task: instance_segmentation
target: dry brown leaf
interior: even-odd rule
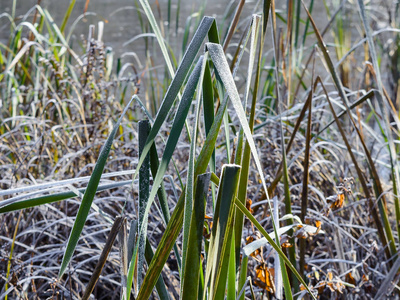
[[[348,273],[347,273],[345,277],[345,281],[351,284],[356,285],[356,281],[352,275],[352,273],[350,272]]]
[[[251,214],[253,214],[254,210],[251,208],[252,202],[252,200],[251,199],[247,199],[246,202],[246,207]]]
[[[261,264],[256,267],[256,279],[254,284],[272,293],[275,293],[274,276],[274,268],[270,268],[264,263]]]
[[[258,239],[252,235],[247,237],[246,238],[246,245],[250,244],[251,243],[256,240]],[[255,251],[250,254],[250,256],[256,258],[256,256],[257,256],[261,254],[260,249],[256,249]]]

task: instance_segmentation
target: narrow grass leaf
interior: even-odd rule
[[[184,265],[186,258],[186,254],[188,238],[190,230],[190,226],[191,218],[193,207],[193,198],[195,186],[194,168],[195,162],[196,150],[196,146],[198,126],[198,121],[200,117],[200,113],[202,90],[204,74],[208,55],[209,54],[205,53],[202,62],[199,81],[198,80],[197,99],[195,105],[196,112],[195,113],[195,119],[192,125],[193,126],[191,143],[190,145],[188,167],[187,173],[185,203],[184,221],[183,225],[182,254],[182,269],[185,269]]]
[[[235,243],[235,239],[234,228],[233,228],[231,236],[231,242],[229,246],[228,244],[229,250],[228,266],[227,277],[227,284],[226,291],[227,289],[226,295],[227,299],[235,299],[236,297],[236,290],[237,282],[236,277],[237,273],[236,270]],[[233,204],[234,209],[235,211],[235,207]],[[234,223],[234,218],[233,221]]]
[[[122,113],[121,116],[115,125],[111,133],[101,151],[90,179],[86,190],[79,208],[77,216],[72,229],[64,255],[58,277],[60,277],[63,275],[71,259],[83,228],[85,223],[98,186],[107,159],[115,136],[121,122],[125,114],[133,100],[138,96],[134,95],[129,102]]]
[[[183,94],[182,99],[177,110],[171,130],[172,134],[168,137],[167,143],[165,147],[163,156],[161,161],[155,178],[154,179],[148,202],[144,214],[145,219],[148,215],[155,196],[163,179],[166,170],[174,151],[187,116],[202,70],[203,60],[201,56],[189,79]],[[131,284],[132,284],[133,268],[133,262],[135,261],[137,253],[137,247],[136,245],[129,269],[128,276],[128,292],[127,299],[129,299]],[[146,154],[145,150],[146,146],[145,146],[142,153],[142,156]],[[142,232],[144,227],[140,226],[139,232]],[[145,145],[149,145],[147,141]]]
[[[210,55],[218,74],[222,81],[232,103],[238,117],[241,125],[243,128],[245,136],[248,142],[256,164],[261,180],[264,189],[267,193],[267,188],[265,182],[265,180],[260,162],[254,142],[251,131],[247,122],[246,116],[242,106],[242,104],[231,73],[222,48],[220,45],[212,43],[207,43],[206,45]]]
[[[245,2],[245,0],[240,0],[239,4],[238,5],[233,19],[231,23],[227,34],[223,44],[223,51],[225,52],[228,47],[230,41],[235,31],[239,21],[241,13],[242,13]]]
[[[214,121],[214,96],[213,83],[209,63],[207,59],[206,66],[204,74],[203,85],[203,113],[206,136],[208,136],[212,125]],[[213,152],[212,157],[210,163],[210,170],[215,173],[215,152]]]
[[[211,175],[209,172],[201,175],[197,176],[194,200],[193,203],[193,210],[190,221],[190,228],[187,245],[186,261],[183,266],[181,289],[181,299],[189,299],[197,295],[198,295],[201,257],[201,247],[203,235],[204,222],[205,210],[204,212],[206,197],[208,190]]]
[[[225,294],[226,285],[229,261],[229,254],[231,250],[231,241],[233,228],[234,210],[234,200],[236,196],[240,172],[240,166],[234,165],[224,165],[222,171],[216,206],[214,214],[212,232],[210,240],[209,251],[207,260],[206,277],[205,281],[206,285],[210,284],[210,295],[211,299],[223,299]]]
[[[149,299],[153,289],[170,254],[170,252],[181,230],[183,222],[184,202],[184,190],[176,205],[175,209],[160,241],[151,263],[150,263],[141,287],[138,294],[137,299]],[[133,276],[128,273],[128,288],[129,290],[129,276]],[[126,299],[129,299],[130,295],[128,293]],[[131,279],[130,286],[132,283]]]
[[[242,152],[243,136],[243,129],[242,127],[239,134],[238,149],[238,158],[236,163],[240,163],[242,167],[240,176],[240,180],[238,192],[238,197],[244,205],[246,201],[251,155],[251,151],[248,142],[246,141],[244,146],[244,150]],[[249,34],[251,31],[250,59],[248,67],[249,71],[247,75],[246,88],[243,108],[246,109],[247,105],[247,101],[251,80],[256,52],[259,28],[260,26],[260,18],[253,16]],[[250,112],[249,123],[250,131],[253,133],[256,108],[258,89],[259,85],[262,56],[263,42],[264,35],[262,33],[259,47],[258,60],[256,70],[256,76],[253,89],[253,95]],[[240,261],[240,250],[242,239],[242,233],[244,218],[243,214],[238,210],[236,210],[235,221],[235,241],[236,263],[238,268]],[[247,43],[248,36],[244,45]]]
[[[306,141],[305,145],[306,145],[304,157],[303,170],[303,178],[301,200],[301,213],[300,217],[302,222],[304,223],[307,212],[308,202],[308,190],[309,178],[310,156],[311,133],[312,117],[312,105],[309,105],[308,117],[307,122]],[[304,276],[305,265],[306,239],[300,239],[300,243],[299,266],[300,274]],[[311,88],[308,97],[312,99],[313,95],[313,88]]]
[[[165,283],[161,275],[159,277],[155,285],[158,295],[160,298],[160,300],[166,300],[170,299],[168,291]],[[153,260],[154,254],[154,253],[150,244],[147,238],[146,239],[145,256],[147,264],[150,265],[151,261]]]
[[[158,200],[160,204],[165,224],[169,224],[168,223],[170,219],[170,214],[168,205],[167,194],[165,188],[164,182],[162,181],[158,190],[157,193]],[[155,178],[159,167],[159,161],[156,146],[154,142],[150,149],[149,156],[150,154],[150,167],[151,169],[152,177]],[[175,243],[174,247],[174,251],[179,269],[181,269],[181,265],[180,252],[178,249],[177,245]]]
[[[247,272],[248,260],[249,256],[245,255],[243,255],[241,263],[239,276],[238,289],[238,294],[237,296],[238,300],[244,300],[245,298],[245,293],[244,291],[246,286],[247,280]]]
[[[165,61],[167,65],[168,70],[171,76],[174,76],[174,72],[173,68],[168,52],[167,48],[164,42],[164,40],[158,25],[151,8],[147,0],[139,0],[140,4],[141,4],[144,11],[156,36],[159,45]]]
[[[8,298],[7,292],[8,288],[8,284],[10,280],[11,265],[14,252],[14,249],[18,230],[23,213],[24,212],[20,211],[14,230],[12,241],[10,249],[10,252],[8,256],[7,269],[6,273],[6,277],[7,281],[4,286],[5,292],[6,293],[5,300],[9,299]]]
[[[155,279],[159,276],[164,265],[168,257],[174,243],[182,227],[184,207],[185,193],[183,191],[177,203],[173,214],[162,237],[152,262],[149,266],[148,270],[138,297],[144,297],[143,299],[148,298],[155,283]],[[195,168],[195,176],[206,172],[207,167],[213,154],[219,131],[222,123],[223,115],[226,109],[228,102],[228,97],[225,97],[218,110],[200,153],[196,161]],[[218,178],[213,173],[210,179],[214,182],[219,182]],[[234,67],[234,74],[238,67]],[[240,61],[239,59],[236,66],[237,66]]]
[[[75,5],[76,0],[71,0],[67,10],[64,16],[62,24],[60,28],[60,30],[63,34],[65,29],[65,28],[68,21],[71,15],[73,9]]]
[[[47,204],[64,200],[78,196],[78,195],[75,191],[66,192],[58,193],[53,194],[39,197],[17,201],[0,207],[0,214],[6,213],[12,211],[24,209],[41,205]],[[123,181],[109,184],[99,185],[96,191],[97,192],[109,189],[111,189],[131,184],[132,183],[131,179],[126,181]],[[78,189],[77,191],[82,194],[85,193],[86,189]]]
[[[137,281],[138,286],[136,290],[138,290],[141,284],[142,280],[142,274],[144,265],[145,257],[144,258],[145,251],[145,247],[147,232],[147,216],[145,219],[145,212],[148,200],[149,200],[150,172],[150,161],[149,154],[147,154],[143,163],[139,171],[139,188],[138,221],[138,234],[139,236],[138,240],[139,246],[138,253],[137,276],[138,276]],[[144,120],[139,122],[138,127],[139,158],[141,155],[150,130],[150,124],[148,120]],[[144,230],[140,231],[141,227]]]
[[[194,62],[196,56],[206,36],[213,27],[212,24],[216,21],[210,17],[204,17],[192,39],[171,83],[168,88],[158,112],[145,146],[143,150],[143,154],[140,158],[138,164],[139,169],[142,163],[143,163],[144,157],[148,152],[168,114],[177,96],[190,69]],[[135,173],[134,178],[136,177],[137,173]]]
[[[108,256],[110,252],[116,238],[122,226],[123,222],[126,222],[126,218],[121,217],[117,216],[112,227],[110,232],[107,238],[107,240],[101,253],[97,264],[92,274],[88,284],[83,295],[82,299],[85,300],[89,299],[90,296],[101,274],[101,272],[106,262]]]

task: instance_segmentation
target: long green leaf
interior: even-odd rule
[[[210,284],[210,295],[211,299],[223,299],[225,294],[227,276],[229,261],[229,254],[231,250],[231,241],[233,228],[234,210],[234,205],[233,205],[237,190],[240,172],[240,166],[234,165],[223,165],[216,206],[214,214],[212,233],[210,241],[209,251],[207,260],[206,277],[205,281],[206,285]],[[203,300],[206,294],[204,293]]]
[[[247,274],[248,258],[250,258],[246,255],[243,255],[240,270],[239,277],[238,292],[238,296],[239,300],[243,300],[245,299],[245,295],[244,291],[246,284]]]
[[[158,278],[167,259],[178,235],[182,227],[184,207],[185,194],[184,190],[177,203],[173,214],[162,237],[151,264],[150,264],[138,296],[141,299],[147,299],[150,295],[157,279]],[[195,177],[200,174],[205,173],[213,153],[222,122],[223,116],[228,103],[228,97],[225,97],[218,110],[202,148],[195,165]],[[235,73],[240,62],[239,58],[233,74]],[[209,37],[211,39],[210,34]]]
[[[248,143],[246,141],[242,155],[243,133],[242,127],[239,134],[238,148],[237,151],[238,155],[237,164],[241,160],[240,164],[242,167],[238,192],[238,197],[242,203],[246,203],[248,181],[251,155],[251,151]],[[257,43],[258,30],[260,22],[259,18],[253,17],[251,27],[250,57],[247,76],[244,102],[243,106],[246,110],[248,94],[250,89],[251,75],[255,58]],[[257,95],[259,84],[262,55],[263,43],[263,35],[261,35],[261,41],[259,45],[258,62],[257,61],[256,76],[253,91],[253,95],[250,113],[249,124],[250,131],[253,132],[257,99]],[[235,221],[235,241],[236,263],[238,268],[240,261],[240,250],[242,239],[242,233],[244,217],[242,213],[238,210],[236,210]]]
[[[0,207],[0,214],[9,212],[28,208],[46,204],[52,203],[71,198],[78,196],[77,192],[71,191],[69,192],[56,193],[54,194],[17,201]],[[97,192],[122,186],[131,184],[132,182],[131,180],[128,180],[109,184],[99,185],[96,191]],[[78,193],[85,193],[86,189],[78,189]]]
[[[151,294],[153,289],[170,254],[170,252],[181,230],[183,221],[184,201],[184,193],[182,193],[176,205],[175,209],[160,241],[158,247],[150,264],[149,265],[147,272],[138,295],[136,299],[148,299]]]
[[[187,245],[190,228],[191,217],[193,208],[193,198],[195,186],[194,168],[195,164],[196,146],[198,126],[198,121],[200,117],[201,98],[202,92],[203,81],[206,65],[208,54],[205,52],[201,68],[199,81],[197,93],[195,119],[193,123],[192,138],[189,153],[188,169],[187,174],[185,202],[184,222],[183,226],[182,255],[182,269],[184,269],[185,265]]]
[[[160,298],[160,300],[166,300],[170,299],[169,296],[169,294],[162,276],[159,276],[159,277],[156,283],[156,289]],[[150,244],[147,238],[146,237],[146,242],[145,255],[146,261],[149,266],[154,256],[154,253]]]
[[[187,247],[186,261],[183,268],[181,288],[181,299],[190,299],[194,297],[194,295],[198,295],[199,283],[199,277],[201,254],[201,247],[203,231],[205,211],[204,210],[206,197],[208,190],[211,174],[207,173],[198,176],[196,182],[195,195],[193,203],[193,211],[190,222],[190,230],[188,238]]]
[[[187,116],[197,85],[199,79],[201,74],[203,62],[203,57],[201,57],[198,62],[189,79],[174,119],[171,129],[172,134],[169,137],[165,147],[163,156],[161,161],[155,178],[154,179],[148,202],[144,214],[145,219],[148,215],[155,196],[163,179],[166,170],[174,151]],[[130,291],[133,277],[134,262],[136,258],[138,246],[136,246],[134,252],[128,272],[128,282],[127,299],[129,300]],[[143,231],[145,227],[141,226],[139,232]],[[146,146],[145,146],[142,153],[144,156]]]
[[[139,169],[152,144],[167,116],[182,86],[191,66],[192,66],[196,56],[207,34],[211,31],[216,30],[216,26],[212,26],[216,20],[210,17],[204,17],[197,30],[185,54],[165,95],[160,108],[159,109],[145,146],[143,150],[143,154],[140,158],[138,164]],[[210,35],[212,36],[218,35],[214,33]],[[138,175],[135,172],[134,178]]]
[[[69,19],[73,9],[75,5],[76,0],[71,0],[67,10],[64,16],[62,24],[60,28],[60,30],[63,34],[64,32],[64,30]]]
[[[165,224],[169,224],[168,223],[170,219],[170,214],[168,205],[167,194],[165,189],[164,182],[161,182],[160,186],[157,193],[159,203],[160,203],[162,213],[164,218]],[[155,178],[159,167],[159,163],[157,151],[155,143],[154,142],[150,149],[149,156],[150,154],[150,165],[153,179],[154,178]],[[177,261],[177,263],[180,270],[181,268],[181,264],[180,253],[176,244],[174,246],[174,250]]]
[[[156,36],[157,39],[166,63],[170,74],[172,77],[174,74],[174,72],[172,64],[168,54],[168,51],[164,42],[164,40],[158,25],[151,8],[147,0],[139,0],[140,4],[141,4],[144,11]]]
[[[145,247],[147,232],[147,217],[145,217],[145,210],[149,199],[150,171],[150,159],[148,154],[145,158],[144,162],[140,168],[139,175],[139,194],[138,217],[138,234],[140,237],[138,238],[139,248],[138,252],[137,275],[137,291],[140,286],[142,281],[142,273],[144,265],[145,257]],[[138,127],[139,139],[139,158],[142,153],[148,134],[150,130],[150,124],[148,120],[144,120],[139,122]],[[140,231],[141,227],[144,230]]]
[[[133,100],[138,97],[135,94],[131,99],[128,104],[125,108],[107,140],[101,151],[90,179],[77,214],[72,231],[71,231],[66,250],[65,251],[58,277],[61,277],[64,273],[71,259],[74,252],[85,223],[99,183],[106,162],[115,136],[121,122],[125,114]]]
[[[222,81],[232,103],[238,117],[241,125],[243,128],[245,136],[248,142],[256,164],[262,183],[264,189],[267,193],[267,189],[261,165],[252,135],[251,131],[247,122],[247,119],[235,84],[222,48],[220,45],[212,43],[207,43],[206,46],[211,58],[213,62],[219,77]]]
[[[207,43],[206,46],[209,52],[219,77],[223,83],[235,110],[239,120],[252,153],[260,178],[262,185],[268,198],[268,193],[263,172],[261,165],[252,135],[251,131],[247,122],[246,116],[241,103],[239,95],[227,62],[221,46],[216,44],[211,43]],[[276,232],[274,219],[271,213],[271,218],[274,228],[274,232]],[[271,206],[270,208],[271,212],[272,212]],[[268,205],[270,206],[269,200]]]

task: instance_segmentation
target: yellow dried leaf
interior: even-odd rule
[[[356,285],[356,281],[352,275],[351,271],[350,273],[347,273],[345,277],[345,281],[351,284]]]
[[[268,268],[266,264],[264,263],[263,263],[256,267],[256,276],[255,285],[264,289],[272,293],[275,293],[274,276],[274,269],[272,268]]]
[[[329,281],[332,281],[333,279],[333,274],[330,270],[327,274],[327,277]]]

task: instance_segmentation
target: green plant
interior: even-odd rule
[[[242,22],[246,2],[241,0],[234,13],[225,15],[223,28],[218,28],[216,18],[203,17],[203,9],[187,20],[180,54],[171,45],[147,0],[139,0],[136,4],[146,46],[145,70],[155,66],[148,37],[155,37],[165,63],[162,81],[158,70],[150,70],[143,80],[147,93],[137,94],[138,77],[135,66],[127,81],[122,79],[128,68],[119,59],[114,72],[113,54],[93,32],[93,25],[81,57],[71,46],[70,34],[64,35],[75,0],[71,2],[60,29],[45,9],[35,6],[38,22],[17,24],[8,45],[1,45],[7,54],[0,54],[2,98],[0,133],[2,166],[0,214],[3,222],[0,237],[7,244],[0,254],[7,263],[3,270],[0,297],[34,297],[46,291],[48,297],[61,293],[65,297],[88,299],[92,293],[99,298],[147,299],[153,296],[158,298],[237,299],[271,297],[291,299],[306,296],[316,299],[330,297],[345,298],[372,297],[391,292],[389,284],[395,277],[399,264],[397,257],[399,215],[396,119],[389,123],[399,112],[390,104],[379,69],[379,60],[363,2],[359,0],[359,10],[367,38],[343,50],[345,24],[340,20],[341,5],[331,16],[326,29],[320,32],[308,8],[317,9],[315,2],[289,1],[286,15],[269,0],[254,9],[259,12]],[[339,65],[364,41],[368,42],[372,64],[369,68],[378,90],[354,90],[354,81],[347,84]],[[335,63],[328,50],[324,35],[332,24],[337,35],[335,49],[339,62]],[[389,276],[380,291],[372,286],[382,280],[382,273]],[[45,183],[26,185],[27,178],[41,178]],[[306,48],[306,37],[319,47]],[[170,1],[168,7],[168,31],[172,18]],[[28,28],[30,40],[24,39],[23,25]],[[18,271],[17,260],[27,267],[25,271]],[[326,70],[318,67],[320,60],[327,66]],[[380,129],[380,136],[374,133],[374,126]],[[373,105],[374,96],[378,99],[378,107]],[[162,92],[162,102],[155,99]],[[321,72],[330,77],[322,80]],[[238,30],[242,36],[235,40]]]

